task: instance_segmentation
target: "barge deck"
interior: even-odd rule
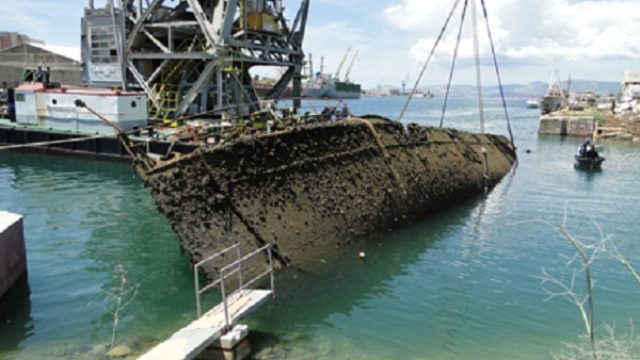
[[[115,136],[102,136],[86,132],[78,132],[18,124],[5,119],[0,119],[0,144],[7,145],[24,145],[29,148],[49,152],[66,153],[104,158],[119,159],[130,161],[130,157],[120,140]],[[141,136],[134,136],[130,138],[136,145],[145,146],[148,152],[156,154],[166,154],[172,151],[183,153],[189,153],[195,150],[198,146],[194,144],[189,144],[160,139],[153,137],[145,136],[141,134]]]

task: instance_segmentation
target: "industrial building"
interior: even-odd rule
[[[42,42],[32,42],[18,41],[18,44],[13,45],[0,50],[0,83],[5,83],[10,87],[21,81],[28,80],[30,74],[35,73],[39,67],[44,69],[49,68],[51,76],[51,81],[71,85],[81,85],[81,66],[80,62],[50,50]],[[1,43],[11,45],[15,43],[8,40]],[[8,35],[3,38],[0,32],[0,39],[6,39]],[[25,38],[17,37],[24,40]]]
[[[628,101],[640,99],[640,73],[630,72],[626,72],[623,79],[621,86],[621,101]]]

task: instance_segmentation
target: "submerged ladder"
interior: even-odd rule
[[[271,245],[267,245],[243,257],[238,243],[196,264],[194,269],[195,294],[198,319],[175,333],[168,339],[141,356],[138,360],[183,360],[194,359],[246,316],[262,305],[275,294],[275,283],[272,250]],[[235,256],[236,260],[218,270],[219,276],[216,280],[201,287],[199,269],[217,260]],[[201,298],[202,294],[217,287],[221,290],[222,302],[206,313],[202,314],[202,305]],[[250,261],[258,261],[261,256],[266,256],[268,260],[264,271],[249,279],[245,279],[247,272],[243,265]],[[265,289],[258,288],[258,283],[269,276],[269,288]],[[227,292],[230,280],[237,280],[238,288],[231,292]]]

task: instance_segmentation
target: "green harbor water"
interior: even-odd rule
[[[598,236],[594,223],[599,223],[630,261],[640,267],[640,248],[637,244],[640,227],[640,156],[629,156],[639,150],[628,143],[605,143],[605,168],[600,174],[574,171],[571,158],[581,139],[537,136],[538,112],[523,108],[525,99],[511,99],[511,112],[521,163],[489,196],[472,199],[411,226],[356,243],[339,261],[320,264],[313,272],[284,271],[276,276],[277,297],[247,320],[252,330],[252,345],[263,359],[549,359],[566,342],[573,342],[585,331],[577,307],[562,299],[549,300],[540,283],[541,269],[570,281],[572,270],[566,266],[574,251],[557,230],[531,220],[547,220],[558,223],[567,209],[569,230],[586,241]],[[120,283],[115,268],[126,268],[128,285],[139,285],[139,292],[122,316],[117,341],[142,350],[169,335],[195,318],[193,275],[165,218],[156,211],[151,197],[127,163],[24,152],[0,152],[0,209],[24,215],[29,267],[28,285],[19,286],[0,302],[0,359],[90,359],[110,340],[112,319],[105,309],[105,291]],[[594,263],[596,323],[600,335],[605,324],[614,325],[621,335],[630,329],[630,318],[640,322],[640,289],[622,266],[603,253]],[[471,99],[455,98],[445,124],[472,131],[478,128],[475,102]],[[354,113],[377,113],[396,118],[404,98],[366,98],[349,103]],[[425,125],[438,124],[441,100],[416,99],[407,118]],[[488,131],[505,133],[499,101],[488,102]],[[356,259],[359,251],[366,251],[366,261]],[[310,104],[319,110],[326,104],[319,101]]]

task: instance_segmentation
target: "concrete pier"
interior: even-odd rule
[[[26,272],[27,268],[26,252],[22,216],[8,212],[0,211],[0,298],[12,287],[18,278]]]
[[[596,123],[594,116],[576,115],[554,114],[552,115],[545,115],[541,117],[540,124],[539,133],[547,135],[576,136],[584,136],[592,134],[595,131]]]

